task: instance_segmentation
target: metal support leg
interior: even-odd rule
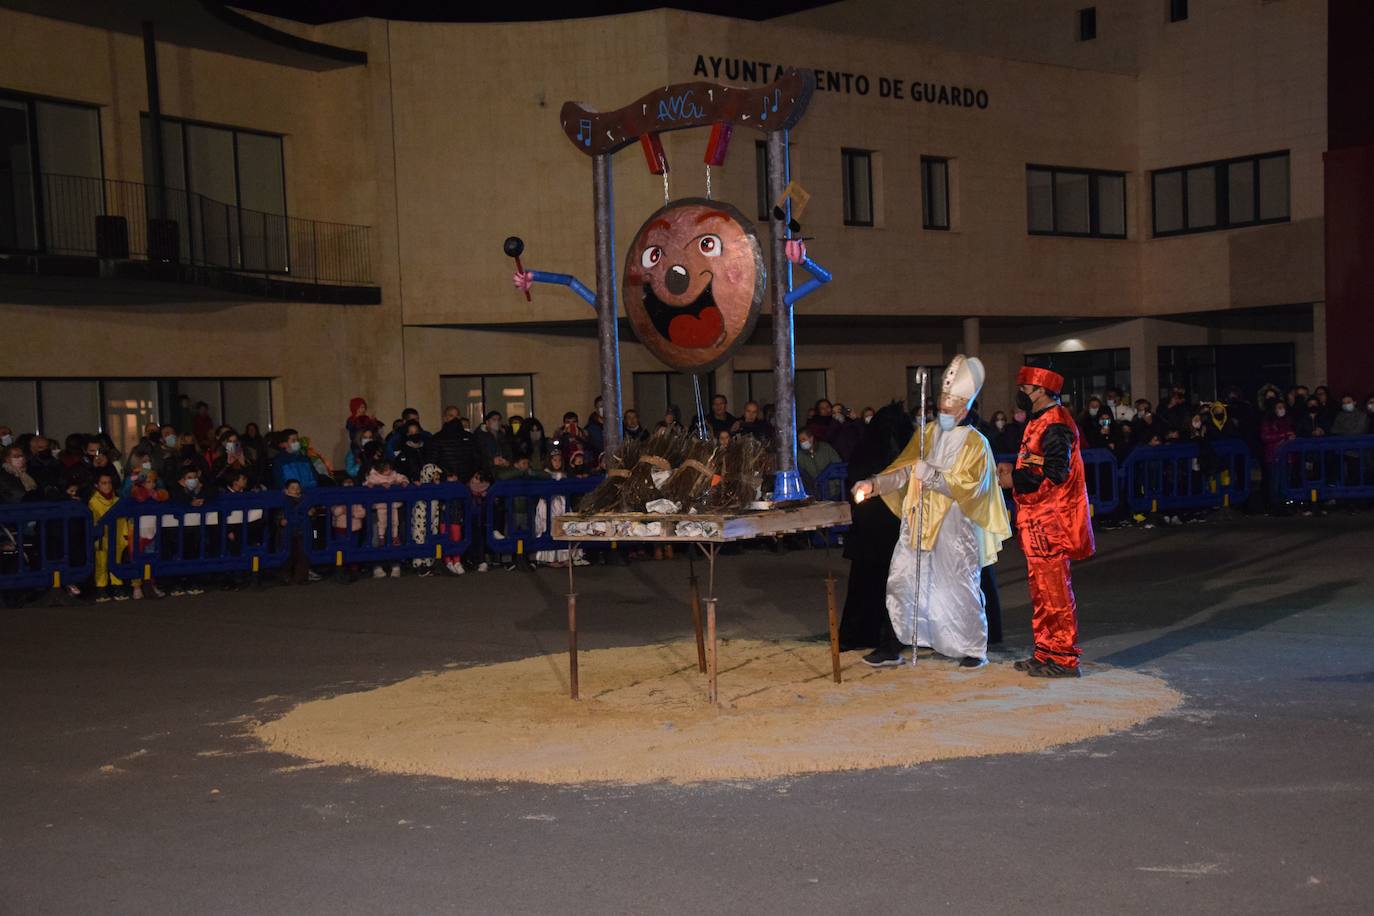
[[[568,560],[569,590],[567,594],[569,665],[570,698],[574,700],[579,700],[576,612],[576,595],[573,585],[573,573],[572,550],[570,545]]]
[[[713,596],[706,599],[707,612],[708,670],[708,700],[713,705],[717,704],[718,700],[717,680],[718,668],[718,662],[716,628],[716,617],[717,599]]]
[[[705,673],[707,669],[703,627],[702,611],[698,581],[694,571],[694,556],[689,552],[689,583],[691,610],[694,629],[699,673]]]
[[[836,602],[836,587],[834,574],[828,572],[826,578],[826,586],[829,636],[832,665],[833,680],[837,684],[841,683],[840,651],[839,646],[839,623]]]

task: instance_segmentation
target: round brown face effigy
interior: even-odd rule
[[[749,337],[758,319],[767,278],[756,227],[730,204],[698,198],[673,201],[654,213],[636,233],[626,257],[622,291],[627,316],[639,340],[663,363],[680,371],[699,373],[715,368]]]

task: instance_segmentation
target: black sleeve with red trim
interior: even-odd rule
[[[1032,493],[1039,489],[1043,481],[1047,479],[1054,485],[1062,484],[1068,478],[1074,434],[1071,428],[1063,424],[1054,424],[1047,428],[1042,438],[1043,464],[1015,468],[1013,472],[1013,488],[1016,493]]]

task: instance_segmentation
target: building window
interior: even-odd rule
[[[467,418],[472,429],[477,430],[487,413],[493,410],[499,411],[505,419],[513,416],[534,417],[533,376],[529,374],[508,375],[441,375],[441,401],[444,406],[458,406],[461,416]],[[585,420],[585,416],[579,413],[579,417]]]
[[[1027,198],[1028,230],[1030,234],[1122,239],[1126,238],[1125,174],[1120,172],[1041,166],[1027,166]]]
[[[751,400],[757,402],[763,410],[776,404],[773,369],[736,371],[733,376],[734,404],[730,407],[737,416],[742,414],[744,404]],[[795,371],[794,392],[797,409],[797,424],[799,428],[805,425],[807,411],[820,399],[827,397],[826,369],[799,369]]]
[[[1094,40],[1097,36],[1096,7],[1088,7],[1078,10],[1078,41],[1085,41]]]
[[[60,441],[72,433],[106,433],[124,454],[137,444],[148,423],[171,424],[181,433],[192,432],[194,405],[204,401],[214,425],[227,424],[241,431],[248,422],[255,422],[264,433],[273,427],[269,378],[137,378],[83,379],[42,378],[36,379],[0,379],[0,417],[18,433],[35,432]],[[187,410],[181,409],[181,396],[187,397]]]
[[[946,230],[950,228],[949,213],[949,180],[948,159],[922,156],[921,165],[923,228],[930,229]]]
[[[925,369],[927,373],[926,398],[928,407],[927,414],[928,418],[933,415],[939,395],[939,388],[945,369],[944,365],[931,365],[927,366],[906,366],[906,406],[909,411],[916,412],[920,404],[920,385],[918,379],[918,373],[921,369]]]
[[[678,421],[685,426],[691,423],[696,413],[696,394],[693,387],[693,376],[685,373],[661,372],[636,372],[633,376],[634,404],[625,406],[636,408],[641,426],[651,430],[663,421],[669,410],[673,410]],[[711,399],[715,394],[713,373],[704,373],[700,393],[703,409],[709,411]]]
[[[165,198],[167,211],[163,218],[177,221],[183,257],[194,256],[203,263],[235,269],[275,272],[289,272],[283,140],[279,135],[166,118],[162,119]],[[150,119],[142,117],[144,175],[150,186],[156,173]],[[149,213],[156,216],[161,197],[150,189]]]
[[[849,149],[842,149],[843,205],[844,225],[870,227],[874,225],[872,167],[872,151]]]
[[[1286,221],[1289,217],[1289,153],[1283,152],[1163,169],[1152,173],[1154,236],[1164,236]]]
[[[1026,354],[1024,364],[1049,368],[1065,377],[1064,390],[1060,393],[1065,404],[1079,410],[1084,408],[1088,399],[1094,396],[1101,397],[1109,387],[1130,393],[1130,348],[1110,349],[1066,351],[1048,353]]]
[[[28,98],[20,95],[0,94],[0,251],[68,253],[96,235],[96,218],[105,213],[99,111],[93,106]]]
[[[771,206],[767,146],[766,142],[756,141],[755,145],[756,159],[757,207],[757,216],[760,221],[766,221],[770,219]]]
[[[1169,22],[1175,22],[1185,21],[1188,17],[1188,0],[1168,0],[1169,4]]]
[[[1159,404],[1166,404],[1170,390],[1177,388],[1182,389],[1190,401],[1210,401],[1224,398],[1231,387],[1239,388],[1245,398],[1253,398],[1263,385],[1272,384],[1285,391],[1295,384],[1295,345],[1287,343],[1223,345],[1163,346],[1158,348]]]

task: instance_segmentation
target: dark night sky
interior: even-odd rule
[[[761,20],[828,4],[835,0],[748,0],[698,0],[694,2],[536,2],[529,0],[513,3],[465,3],[460,0],[235,0],[226,5],[310,23],[320,23],[366,16],[403,20],[464,22],[534,20],[606,15],[667,7],[746,19]]]

